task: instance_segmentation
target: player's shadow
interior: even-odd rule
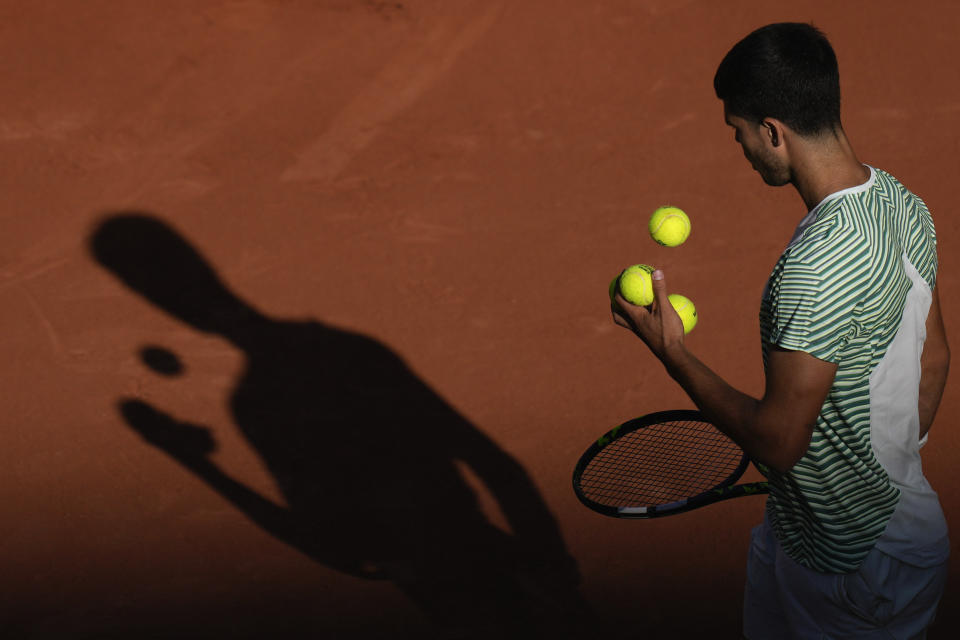
[[[391,580],[451,637],[578,636],[590,619],[577,588],[577,568],[565,548],[555,521],[524,469],[420,379],[388,347],[369,337],[314,321],[293,321],[270,318],[228,290],[205,259],[171,227],[147,213],[123,212],[106,217],[90,236],[90,250],[97,261],[134,291],[165,312],[200,331],[224,337],[245,355],[246,364],[229,401],[235,425],[262,459],[283,494],[286,505],[277,504],[222,471],[208,456],[216,445],[209,430],[131,396],[118,400],[118,408],[131,428],[205,482],[260,527],[323,565],[360,577]],[[493,526],[484,515],[457,465],[468,467],[496,499],[510,526],[510,533]],[[162,347],[148,346],[140,352],[145,365],[164,375],[176,375],[184,368],[178,356]]]

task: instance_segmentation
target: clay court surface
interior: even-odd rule
[[[661,521],[618,521],[587,511],[570,490],[571,469],[582,450],[603,431],[636,414],[693,406],[639,342],[610,321],[606,284],[624,266],[645,261],[665,268],[670,289],[694,299],[702,318],[687,342],[702,359],[743,391],[762,391],[756,305],[770,269],[805,211],[794,190],[767,188],[743,158],[711,89],[716,65],[735,40],[769,21],[812,20],[830,35],[840,59],[845,127],[861,160],[892,172],[929,203],[939,232],[943,310],[949,335],[960,345],[957,160],[960,149],[960,10],[953,2],[782,2],[646,0],[356,0],[85,2],[0,2],[2,232],[0,238],[2,437],[0,452],[0,636],[12,638],[345,638],[578,637],[628,638],[737,637],[748,531],[762,516],[763,498],[745,498]],[[956,481],[960,376],[952,376],[923,459],[953,528],[960,529],[960,497]],[[658,247],[645,234],[646,217],[662,203],[683,207],[694,221],[691,239],[677,250]],[[953,637],[960,597],[956,568],[931,637]]]

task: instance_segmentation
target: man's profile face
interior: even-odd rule
[[[767,135],[767,127],[762,123],[754,123],[731,113],[724,107],[725,122],[735,130],[735,140],[740,144],[744,154],[754,170],[760,174],[766,184],[773,186],[782,186],[790,182],[790,170],[775,152]]]

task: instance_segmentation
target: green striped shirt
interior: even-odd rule
[[[767,513],[784,551],[798,563],[819,571],[837,573],[854,571],[881,536],[900,496],[870,448],[870,376],[896,334],[911,283],[905,272],[904,259],[908,260],[933,289],[937,270],[936,238],[932,220],[925,204],[888,173],[871,168],[871,178],[866,184],[829,196],[807,216],[773,270],[761,303],[760,324],[765,366],[771,345],[804,352],[838,365],[835,381],[820,411],[807,452],[787,474],[771,471]]]

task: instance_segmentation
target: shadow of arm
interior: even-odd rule
[[[470,467],[489,490],[501,509],[516,539],[531,563],[551,565],[569,580],[579,583],[579,577],[575,562],[567,551],[557,522],[527,471],[517,460],[476,429],[470,426],[455,454]]]
[[[208,456],[216,449],[216,444],[210,433],[209,429],[176,420],[167,414],[139,400],[128,399],[121,402],[119,408],[128,425],[148,443],[165,452],[199,477],[257,524],[276,537],[285,538],[291,528],[289,510],[278,505],[225,474]]]
[[[223,472],[208,456],[217,448],[209,429],[176,420],[167,414],[139,400],[128,399],[121,402],[119,408],[129,426],[151,445],[165,452],[195,474],[254,523],[272,536],[330,567],[355,576],[370,579],[380,577],[376,569],[338,557],[337,549],[328,544],[321,529],[307,519],[299,518],[295,512],[270,500]]]

